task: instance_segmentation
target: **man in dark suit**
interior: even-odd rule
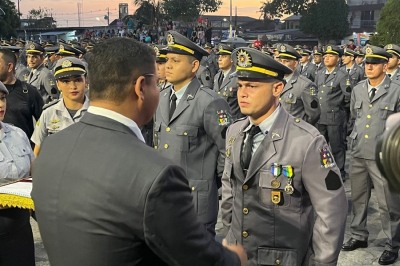
[[[244,250],[239,246],[229,246],[238,256],[215,241],[198,220],[193,206],[191,192],[183,170],[158,154],[150,147],[145,144],[139,128],[150,121],[157,107],[159,98],[154,51],[148,46],[126,38],[113,38],[95,46],[89,59],[89,70],[91,74],[90,107],[87,114],[77,123],[45,140],[40,153],[33,168],[33,186],[32,197],[35,202],[36,212],[42,239],[52,265],[228,265],[240,265],[239,257],[246,264]]]

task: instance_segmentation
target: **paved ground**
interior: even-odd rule
[[[379,217],[378,208],[376,201],[374,190],[372,193],[371,202],[368,213],[368,228],[370,232],[369,247],[364,249],[360,249],[350,252],[341,252],[338,265],[343,266],[379,265],[378,260],[384,249],[384,237],[380,234],[381,228]],[[34,233],[36,253],[36,266],[46,266],[50,265],[39,234],[37,224],[33,219],[31,222]],[[350,215],[348,215],[346,232],[345,237],[346,241],[349,237],[349,231]],[[350,200],[350,182],[348,180],[345,184],[346,193]],[[400,266],[400,260],[399,260],[393,265]],[[349,199],[349,205],[351,202]]]

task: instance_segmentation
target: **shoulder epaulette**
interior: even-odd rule
[[[44,110],[54,105],[60,101],[62,99],[56,99],[44,105],[42,110]]]

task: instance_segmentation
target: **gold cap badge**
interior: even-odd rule
[[[72,66],[72,62],[70,60],[66,60],[62,63],[61,67],[62,65],[62,68],[67,68]]]
[[[249,53],[246,51],[242,49],[238,51],[237,56],[237,65],[240,67],[252,67],[252,59]]]

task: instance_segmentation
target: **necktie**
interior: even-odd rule
[[[176,102],[177,98],[175,94],[176,93],[172,93],[171,97],[170,106],[169,118],[171,119],[176,108]]]
[[[300,73],[304,72],[303,71],[303,65],[300,65]]]
[[[328,78],[330,74],[328,73],[326,73],[325,76],[325,83]]]
[[[253,140],[254,136],[260,132],[261,132],[260,128],[258,126],[252,125],[252,126],[249,131],[246,141],[244,142],[241,159],[241,165],[243,170],[247,170],[249,166],[251,160],[252,154]]]
[[[28,78],[27,83],[30,83],[33,76],[33,71],[31,71]]]
[[[370,92],[370,101],[372,101],[376,93],[376,88],[372,88]]]
[[[390,79],[392,75],[390,74],[388,74],[388,76]]]
[[[219,75],[218,84],[219,88],[221,88],[221,85],[224,79],[224,75],[222,72],[220,76]]]

